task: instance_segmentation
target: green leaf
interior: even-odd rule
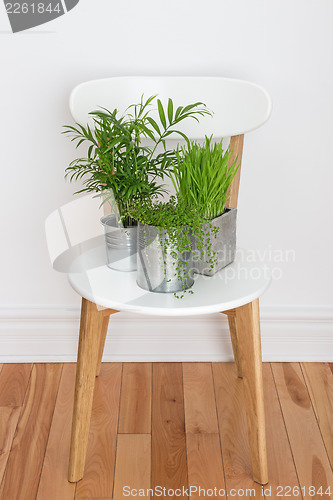
[[[169,98],[168,103],[168,119],[171,126],[173,119],[173,102],[171,98]]]
[[[166,128],[166,119],[164,109],[162,104],[160,100],[158,99],[157,101],[159,116],[162,124],[164,128],[165,130]]]
[[[160,136],[161,136],[161,132],[159,127],[155,120],[152,118],[151,117],[147,117],[147,120],[152,126],[158,134]]]

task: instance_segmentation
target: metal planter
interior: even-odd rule
[[[133,226],[124,228],[118,226],[118,218],[114,215],[107,215],[101,218],[101,222],[104,228],[105,239],[108,267],[115,270],[122,271],[135,271],[137,268],[137,226]]]
[[[139,223],[138,228],[137,284],[142,288],[149,291],[163,293],[180,292],[192,286],[193,282],[193,268],[192,251],[184,252],[180,253],[166,245],[167,232],[157,227]],[[178,266],[181,270],[180,274],[184,276],[183,281],[179,277]]]
[[[212,266],[206,262],[209,260],[209,255],[205,249],[202,258],[198,259],[199,252],[195,235],[193,239],[193,251],[194,271],[199,274],[210,276],[212,276],[218,271],[233,262],[235,258],[236,248],[236,232],[237,208],[226,208],[224,213],[211,221],[213,228],[217,228],[220,230],[217,232],[216,239],[212,234],[212,230],[210,230],[210,237],[212,245],[212,251],[216,252],[216,263]]]

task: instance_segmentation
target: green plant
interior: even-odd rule
[[[194,141],[187,144],[187,147],[178,148],[176,152],[176,161],[173,162],[173,170],[171,178],[179,198],[185,202],[190,206],[194,205],[200,210],[206,220],[210,220],[222,214],[227,200],[227,195],[228,189],[238,169],[237,158],[232,165],[228,165],[232,153],[228,147],[226,151],[223,150],[222,141],[212,144],[212,137],[206,137],[205,142],[203,146]]]
[[[105,197],[104,202],[109,200],[113,195],[115,200],[122,224],[126,227],[136,223],[128,210],[131,204],[165,192],[164,186],[159,183],[170,171],[171,165],[175,158],[175,152],[166,149],[166,138],[172,134],[178,134],[189,143],[188,139],[184,133],[175,127],[186,118],[192,118],[198,121],[198,116],[211,115],[202,102],[197,102],[184,107],[180,105],[174,112],[174,105],[172,99],[168,100],[167,110],[163,106],[161,101],[157,99],[159,123],[150,116],[151,110],[150,106],[157,96],[151,96],[145,102],[142,95],[140,103],[129,106],[124,115],[120,117],[117,109],[110,111],[104,108],[90,113],[93,119],[93,128],[88,125],[66,126],[63,133],[68,134],[78,147],[85,142],[89,142],[87,157],[75,159],[66,169],[65,177],[69,177],[71,181],[81,179],[85,186],[76,193],[87,192],[104,193],[107,189],[111,195]],[[152,146],[141,145],[143,137],[152,141]],[[163,147],[162,152],[157,152],[158,145]]]
[[[196,234],[198,257],[202,260],[205,254],[207,264],[213,268],[216,260],[215,253],[212,249],[211,233],[216,236],[217,230],[204,218],[202,213],[197,206],[189,206],[184,200],[171,196],[168,202],[164,202],[150,199],[143,202],[132,205],[129,210],[131,217],[136,219],[146,225],[155,226],[158,230],[160,234],[160,242],[162,250],[163,259],[161,263],[164,267],[165,278],[169,278],[166,274],[166,258],[167,254],[171,255],[175,262],[174,274],[182,284],[183,293],[185,290],[185,286],[189,279],[192,270],[188,266],[189,262],[182,260],[191,254],[193,243],[193,234]],[[174,294],[178,298],[183,298],[183,294]],[[190,289],[188,293],[194,293]]]

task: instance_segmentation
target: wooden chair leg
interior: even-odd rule
[[[102,360],[104,349],[106,337],[108,329],[109,322],[110,316],[111,315],[118,312],[119,311],[108,309],[104,311],[104,315],[101,334],[99,350],[98,358],[96,372],[96,376],[97,378],[100,374],[101,367],[102,365]]]
[[[233,350],[236,367],[237,375],[240,379],[241,378],[243,377],[242,372],[241,362],[239,350],[239,346],[236,322],[236,318],[233,316],[228,315],[228,320],[231,339]]]
[[[105,315],[103,318],[101,334],[100,341],[98,357],[96,372],[96,377],[100,376],[100,372],[102,364],[102,360],[104,349],[106,337],[108,329],[110,315]]]
[[[259,301],[258,299],[248,304],[237,308],[235,317],[238,342],[242,367],[243,378],[247,416],[252,468],[253,477],[254,481],[264,485],[268,482],[266,442],[265,424],[264,401],[262,371],[262,364],[260,330]]]
[[[76,482],[83,478],[87,447],[94,390],[96,370],[100,346],[100,339],[102,331],[103,321],[104,316],[103,311],[98,311],[97,306],[93,303],[83,298],[82,301],[80,331],[77,365],[73,415],[68,478],[69,482]]]

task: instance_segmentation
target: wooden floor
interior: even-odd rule
[[[264,363],[264,380],[268,446],[269,482],[265,494],[252,480],[241,380],[237,379],[234,363],[104,363],[96,385],[85,478],[75,485],[66,481],[75,373],[75,364],[8,364],[0,367],[0,451],[1,500],[105,500],[126,498],[122,488],[144,489],[160,487],[171,489],[192,487],[191,499],[199,498],[193,487],[200,487],[207,491],[200,498],[212,498],[209,489],[217,488],[218,498],[333,498],[333,365],[322,363]]]

